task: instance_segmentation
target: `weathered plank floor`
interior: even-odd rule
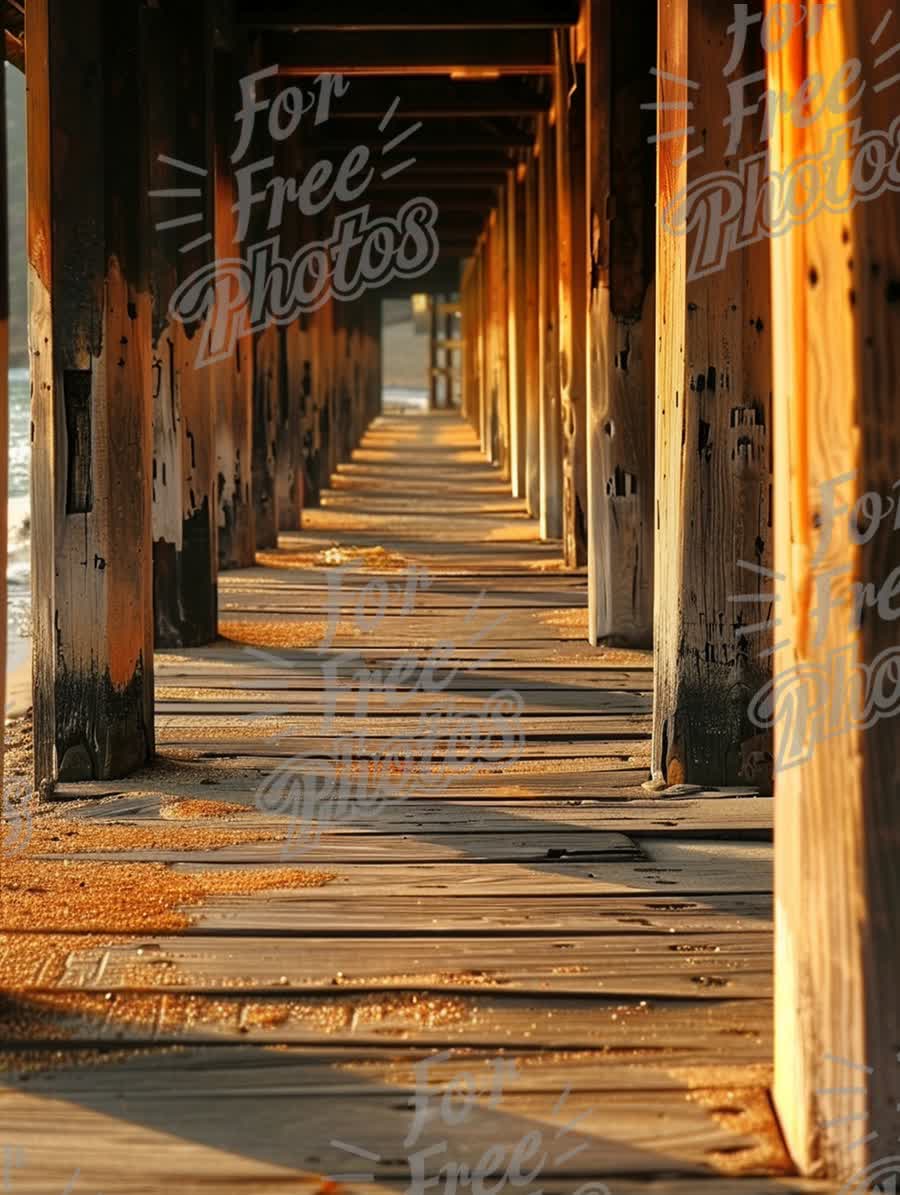
[[[558,571],[558,548],[537,542],[536,531],[455,415],[383,416],[304,526],[254,569],[220,578],[223,639],[212,647],[157,657],[159,767],[123,783],[64,787],[66,828],[43,854],[65,856],[65,834],[100,833],[76,861],[165,863],[179,872],[295,866],[327,871],[324,884],[208,897],[184,929],[135,935],[100,923],[66,941],[58,970],[39,952],[15,991],[22,1007],[55,1011],[11,1048],[54,1061],[7,1074],[0,1097],[0,1144],[12,1143],[15,1192],[62,1191],[78,1169],[75,1192],[365,1192],[409,1187],[421,1149],[432,1191],[452,1190],[446,1168],[483,1158],[491,1176],[458,1189],[496,1190],[500,1172],[534,1174],[520,1189],[685,1195],[699,1190],[732,1195],[831,1189],[790,1177],[766,1093],[770,1059],[770,803],[743,790],[654,798],[646,792],[650,655],[589,648],[584,640],[585,577]],[[48,902],[28,933],[66,934],[66,913]],[[424,1062],[434,1090],[423,1125],[410,1101]],[[237,826],[251,833],[223,848],[202,836]],[[375,801],[377,783],[392,785],[388,802]]]

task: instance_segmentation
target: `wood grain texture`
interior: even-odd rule
[[[769,783],[771,743],[749,720],[748,709],[754,693],[768,680],[772,664],[763,653],[772,640],[757,627],[767,619],[766,576],[773,554],[770,503],[770,325],[768,321],[768,243],[759,242],[698,269],[699,246],[706,229],[688,237],[679,222],[684,188],[726,164],[728,91],[721,83],[732,45],[726,29],[733,16],[731,6],[712,0],[688,7],[680,0],[665,0],[660,9],[658,101],[665,106],[658,113],[657,302],[655,644],[657,662],[654,727],[654,771],[672,782]],[[763,51],[750,37],[742,68],[754,70]],[[748,124],[740,146],[750,154],[756,147]],[[758,601],[735,604],[734,596],[759,593]],[[699,85],[688,98],[686,78]],[[684,155],[699,146],[704,152],[689,159]]]
[[[29,241],[34,439],[41,449],[33,454],[32,487],[35,603],[34,620],[35,786],[63,779],[102,778],[126,773],[153,755],[152,663],[153,645],[151,511],[152,404],[150,346],[151,302],[146,239],[148,151],[139,3],[112,5],[99,1],[78,8],[41,0],[29,15],[29,38],[34,48],[28,95],[29,151]]]
[[[653,118],[641,105],[654,102],[652,69],[656,54],[656,24],[645,10],[596,0],[585,8],[589,19],[587,75],[588,213],[590,284],[588,324],[588,391],[587,434],[589,633],[591,643],[606,641],[646,646],[651,642],[653,599],[655,349],[654,344],[654,155],[651,143]]]
[[[900,1081],[896,943],[900,934],[900,882],[897,866],[899,737],[889,682],[867,730],[861,710],[879,686],[876,661],[896,657],[896,628],[889,602],[854,612],[854,585],[889,592],[900,561],[900,540],[890,517],[878,524],[876,499],[854,505],[868,492],[890,502],[900,471],[900,449],[895,418],[900,264],[897,193],[888,190],[879,197],[854,193],[863,176],[841,175],[845,203],[794,226],[772,242],[775,373],[776,568],[783,643],[775,658],[774,722],[777,808],[776,1103],[790,1149],[802,1172],[845,1178],[884,1158],[887,1137],[896,1142]],[[866,2],[823,10],[820,32],[808,40],[801,26],[767,62],[769,86],[792,93],[815,71],[830,79],[846,60],[858,59],[865,89],[843,115],[827,109],[805,128],[783,116],[774,129],[773,166],[783,170],[802,155],[821,154],[856,120],[863,135],[892,127],[897,112],[885,53],[896,40],[877,4]],[[806,713],[791,719],[788,702],[805,691],[805,675],[817,691]],[[871,670],[856,689],[853,670]]]

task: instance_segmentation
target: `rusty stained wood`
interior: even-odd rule
[[[588,322],[588,393],[587,432],[589,639],[594,644],[604,641],[646,647],[652,640],[653,600],[655,346],[654,342],[655,154],[650,138],[656,130],[653,111],[642,107],[656,100],[652,74],[656,53],[656,17],[634,5],[616,5],[607,0],[593,0],[586,9],[589,21],[587,83],[588,198],[590,287]]]
[[[688,11],[686,0],[665,0],[660,16],[658,99],[668,106],[658,113],[658,167],[656,331],[657,339],[655,625],[656,672],[653,771],[672,782],[769,784],[771,771],[770,736],[752,724],[747,713],[752,697],[770,676],[771,662],[763,655],[772,638],[753,626],[770,618],[770,580],[761,571],[771,567],[773,553],[770,470],[771,344],[768,243],[764,241],[730,254],[719,267],[690,281],[688,275],[698,233],[687,238],[671,218],[673,200],[692,181],[726,166],[728,90],[721,84],[732,46],[727,30],[732,10],[711,0]],[[760,39],[748,38],[743,67],[748,73],[761,67]],[[739,154],[757,152],[756,127],[748,121]],[[684,115],[687,102],[696,136],[686,137]],[[758,594],[760,603],[731,600],[737,595]],[[698,83],[696,90],[669,79],[667,74]],[[685,154],[700,144],[705,151],[686,160]]]
[[[196,358],[202,329],[196,321],[189,326],[169,316],[170,301],[177,286],[213,260],[213,190],[195,175],[175,169],[161,157],[209,170],[212,160],[212,15],[208,3],[197,4],[187,16],[170,0],[143,14],[148,70],[149,161],[151,194],[152,370],[154,429],[152,481],[155,644],[159,647],[194,646],[214,641],[217,634],[217,550],[212,446],[213,442],[211,370],[197,367]],[[203,217],[203,226],[158,231],[156,224],[198,213]],[[211,239],[183,252],[183,246],[204,236],[207,231]],[[173,203],[172,190],[187,190]]]
[[[152,417],[150,343],[151,300],[146,247],[148,148],[140,51],[140,4],[92,1],[74,8],[57,0],[38,0],[28,10],[29,74],[29,269],[34,445],[32,484],[33,527],[35,780],[38,787],[62,779],[104,778],[129,772],[153,755],[151,491]]]
[[[548,118],[542,117],[539,125],[538,142],[538,268],[540,422],[539,430],[540,482],[540,533],[543,540],[558,539],[562,537],[562,453],[559,380],[559,310],[556,147],[558,120],[552,124]]]
[[[554,91],[557,120],[556,156],[559,287],[559,383],[562,436],[562,529],[564,556],[568,567],[582,566],[587,560],[587,483],[585,438],[586,373],[585,349],[587,288],[585,184],[585,95],[583,66],[572,62],[567,35],[557,36],[557,61]]]
[[[776,516],[775,569],[783,576],[767,584],[779,599],[775,675],[781,678],[775,712],[776,796],[776,1066],[774,1096],[785,1137],[800,1172],[843,1180],[869,1166],[882,1184],[894,1173],[878,1161],[897,1152],[897,1109],[900,1105],[898,962],[900,879],[896,855],[900,824],[900,742],[896,722],[897,593],[900,547],[896,518],[884,516],[897,493],[900,459],[896,412],[900,310],[900,210],[895,190],[851,195],[849,169],[838,184],[848,201],[824,210],[772,241]],[[897,113],[896,84],[880,87],[897,72],[888,54],[898,35],[885,29],[884,12],[873,0],[841,1],[823,14],[820,31],[811,39],[802,25],[768,61],[768,87],[794,95],[806,76],[837,77],[846,61],[860,61],[859,84],[840,93],[848,101],[865,81],[861,97],[841,116],[826,108],[803,128],[783,113],[775,126],[771,168],[783,170],[806,155],[820,155],[857,119],[864,136],[891,128]],[[870,586],[861,617],[854,610],[854,585]],[[854,185],[880,176],[872,156]],[[870,710],[874,725],[860,726]]]

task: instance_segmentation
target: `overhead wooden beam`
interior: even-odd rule
[[[158,7],[144,9],[144,30],[148,72],[147,114],[150,128],[152,331],[151,346],[154,398],[153,482],[153,562],[155,639],[157,647],[171,648],[206,644],[217,638],[217,564],[215,471],[213,465],[211,369],[195,367],[200,326],[185,324],[169,315],[169,303],[178,285],[213,261],[213,247],[210,241],[183,252],[184,242],[197,239],[178,229],[159,227],[169,220],[202,212],[204,228],[211,229],[214,217],[212,187],[190,188],[201,193],[173,201],[171,191],[184,185],[184,175],[171,166],[173,159],[210,170],[213,150],[211,6],[201,0],[186,13],[178,0],[162,0]]]
[[[380,119],[391,109],[399,94],[400,102],[393,119],[399,130],[402,119],[456,119],[535,115],[547,108],[549,101],[526,82],[511,78],[502,78],[491,81],[458,80],[427,76],[418,78],[406,78],[401,87],[392,79],[356,78],[350,81],[345,94],[335,99],[328,117],[338,119]]]
[[[589,639],[594,645],[602,641],[649,647],[652,639],[652,584],[654,529],[654,328],[655,192],[654,115],[651,106],[655,100],[656,14],[608,0],[591,0],[587,7],[588,211],[590,223],[590,287],[588,335],[588,543]]]
[[[731,54],[733,7],[723,2],[698,7],[688,0],[661,0],[658,51],[657,286],[655,626],[654,774],[672,784],[684,782],[717,786],[767,782],[766,765],[771,766],[770,739],[751,724],[748,712],[753,693],[769,679],[771,665],[765,653],[772,639],[760,630],[772,616],[770,570],[773,552],[770,475],[771,336],[768,244],[762,240],[713,260],[711,270],[697,269],[698,240],[708,231],[693,225],[688,236],[679,209],[686,186],[705,186],[708,173],[729,170],[740,157],[758,152],[757,127],[747,120],[740,144],[729,148],[729,92],[721,83]],[[763,67],[759,38],[748,37],[741,70],[748,75]],[[758,603],[733,597],[759,593]],[[699,136],[689,136],[684,113]],[[703,154],[690,153],[701,143]]]
[[[546,29],[577,23],[579,7],[577,0],[491,0],[487,4],[477,0],[457,0],[453,5],[431,6],[406,0],[392,0],[374,5],[364,0],[344,0],[339,4],[299,2],[295,0],[270,0],[263,7],[253,0],[240,0],[237,20],[255,28],[301,32],[329,32],[345,30],[425,30],[438,28],[463,30],[502,29]]]
[[[872,185],[886,178],[890,153],[869,155],[860,147],[842,172],[838,202],[821,207],[811,219],[794,218],[772,242],[775,456],[775,576],[765,583],[777,600],[769,616],[780,618],[773,684],[755,717],[765,726],[775,723],[775,1105],[786,1143],[801,1173],[834,1180],[845,1191],[892,1190],[898,1171],[900,924],[900,735],[898,731],[897,611],[900,541],[896,511],[900,457],[896,414],[900,345],[900,200],[895,189]],[[769,57],[767,87],[795,96],[807,78],[841,79],[846,61],[859,64],[857,85],[841,92],[842,104],[822,105],[816,120],[800,120],[781,109],[773,132],[771,170],[788,174],[799,161],[822,162],[822,185],[833,145],[863,143],[884,144],[885,130],[897,127],[895,32],[877,0],[839,0],[821,9],[818,33],[802,21]]]
[[[507,118],[487,121],[480,117],[459,120],[443,119],[429,120],[408,139],[408,154],[417,157],[419,153],[441,154],[446,159],[470,152],[495,154],[510,150],[531,148],[535,139],[534,134],[523,130],[514,120]],[[375,155],[380,154],[385,139],[377,134],[370,122],[344,120],[331,122],[321,130],[319,136],[310,138],[310,144],[320,151],[347,150],[359,144],[369,147]]]
[[[486,32],[476,38],[466,31],[442,30],[430,33],[395,31],[379,34],[366,31],[314,32],[288,37],[284,34],[264,35],[263,61],[278,63],[280,74],[285,77],[312,76],[332,73],[346,76],[471,75],[473,71],[489,72],[493,75],[550,75],[553,70],[553,34],[543,30],[519,30]]]
[[[30,0],[26,17],[28,53],[28,231],[33,441],[32,480],[35,786],[48,793],[56,781],[117,778],[142,765],[154,754],[151,510],[152,397],[150,352],[151,300],[146,241],[148,144],[143,105],[139,0]]]

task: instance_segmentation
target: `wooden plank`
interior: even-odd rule
[[[153,642],[151,522],[152,395],[149,347],[151,302],[146,245],[148,148],[141,91],[134,83],[140,72],[140,4],[133,0],[114,5],[95,0],[75,8],[57,0],[37,0],[28,13],[29,69],[29,275],[34,444],[32,481],[35,606],[33,610],[35,787],[50,786],[55,780],[113,776],[126,773],[153,756],[152,664]]]
[[[221,1188],[255,1190],[301,1189],[297,1171],[314,1177],[319,1190],[328,1175],[352,1176],[374,1171],[369,1190],[383,1190],[384,1179],[408,1184],[413,1168],[409,1158],[422,1152],[424,1182],[436,1183],[449,1162],[475,1169],[480,1158],[509,1158],[516,1145],[533,1131],[544,1148],[542,1180],[554,1184],[558,1175],[583,1182],[585,1174],[607,1176],[616,1187],[619,1174],[644,1175],[660,1170],[663,1159],[669,1171],[694,1176],[694,1191],[704,1175],[716,1183],[710,1159],[751,1150],[755,1138],[719,1124],[699,1100],[639,1089],[628,1095],[573,1091],[558,1109],[545,1093],[504,1095],[493,1107],[482,1097],[462,1125],[452,1126],[436,1115],[413,1145],[406,1145],[415,1118],[407,1102],[389,1085],[374,1084],[370,1093],[334,1093],[328,1098],[263,1089],[264,1098],[241,1087],[223,1097],[217,1068],[208,1075],[194,1073],[194,1094],[183,1098],[154,1089],[80,1099],[76,1104],[53,1100],[62,1110],[53,1132],[59,1148],[47,1150],[34,1126],[45,1127],[49,1100],[35,1093],[0,1098],[0,1108],[24,1154],[36,1160],[43,1186],[15,1187],[31,1192],[62,1189],[74,1170],[96,1189],[139,1191],[179,1188],[191,1192]],[[109,1163],[129,1157],[128,1173],[140,1176],[140,1186]],[[562,1135],[568,1159],[554,1153],[553,1139]],[[359,1179],[348,1178],[353,1190],[362,1189]]]
[[[53,986],[55,990],[110,991],[174,991],[282,994],[283,990],[330,992],[337,985],[342,990],[447,992],[497,989],[540,997],[547,993],[615,997],[721,999],[770,997],[772,933],[744,931],[738,934],[711,933],[675,943],[667,934],[611,937],[449,937],[445,940],[414,937],[345,937],[338,941],[204,935],[188,939],[143,935],[140,945],[124,942],[83,949],[73,937],[62,975]],[[21,984],[22,992],[46,987],[39,974]]]
[[[589,642],[611,641],[643,646],[651,644],[653,600],[655,335],[654,330],[654,186],[653,115],[645,106],[653,103],[656,38],[655,12],[602,0],[594,0],[584,8],[589,20],[587,74],[588,209],[591,224],[588,334],[588,422],[587,441]]]
[[[898,202],[892,191],[864,190],[858,165],[841,201],[804,222],[788,222],[784,236],[772,241],[773,291],[776,534],[774,590],[782,620],[772,693],[778,806],[775,1100],[789,1147],[801,1173],[821,1172],[841,1180],[870,1166],[886,1186],[892,1175],[879,1165],[888,1133],[896,1142],[900,1090],[897,950],[900,879],[892,846],[898,835],[897,777],[900,760],[893,682],[880,689],[898,649],[894,614],[887,610],[900,565],[900,539],[886,515],[900,472],[900,454],[891,416],[900,328]],[[866,130],[852,156],[860,164],[864,142],[896,119],[895,71],[889,67],[895,41],[874,2],[825,9],[818,33],[804,21],[768,57],[769,85],[787,92],[822,71],[830,79],[846,59],[859,62],[860,87],[844,113],[836,104],[810,124],[778,117],[773,130],[772,169],[782,170]],[[794,694],[805,702],[807,676],[817,691],[805,714],[788,709]],[[855,607],[856,589],[873,594]],[[864,608],[880,593],[878,609]]]
[[[430,35],[418,31],[398,30],[383,33],[353,30],[319,32],[311,31],[292,36],[280,35],[272,42],[263,34],[263,61],[279,63],[279,75],[290,77],[337,73],[350,77],[372,75],[463,75],[483,71],[505,75],[549,75],[553,68],[552,33],[539,29],[516,29],[493,33],[487,31],[476,39],[467,31],[442,29]]]
[[[595,799],[538,801],[454,802],[407,800],[389,802],[376,812],[358,808],[349,822],[329,819],[325,810],[320,822],[311,815],[309,828],[321,827],[324,843],[339,835],[389,834],[394,831],[423,836],[431,841],[476,832],[480,835],[545,835],[548,830],[565,841],[567,834],[576,840],[571,844],[581,850],[580,838],[588,829],[642,836],[697,836],[700,831],[734,839],[749,835],[771,838],[772,798],[703,795],[683,798],[666,797],[658,801],[605,802]],[[120,799],[67,808],[67,817],[140,824],[159,817],[162,800],[168,795],[209,799],[210,785],[192,784],[179,776],[167,782],[158,780],[149,794],[145,781],[84,786],[61,786],[71,800],[99,795]],[[240,825],[274,824],[278,820],[255,809],[256,790],[241,777],[232,782],[221,781],[215,785],[216,798],[248,809]],[[208,826],[211,819],[198,819]]]
[[[246,933],[284,937],[293,934],[305,939],[319,934],[335,941],[347,934],[382,934],[389,925],[394,936],[504,933],[510,940],[525,934],[575,934],[584,935],[657,934],[677,935],[674,941],[690,941],[705,934],[764,930],[771,924],[772,898],[763,894],[718,894],[709,898],[677,898],[654,896],[594,896],[546,898],[521,896],[513,903],[501,898],[463,896],[449,903],[441,896],[419,898],[412,907],[405,899],[375,893],[361,905],[331,896],[308,905],[300,893],[261,898],[216,897],[207,901],[187,935]]]
[[[746,121],[740,146],[729,147],[729,90],[721,84],[731,50],[730,11],[716,5],[688,13],[687,0],[665,0],[659,11],[657,270],[656,554],[654,572],[657,595],[654,638],[657,659],[653,771],[673,782],[737,783],[752,754],[761,761],[757,783],[764,783],[771,742],[750,723],[747,712],[753,693],[769,678],[771,637],[753,628],[770,617],[765,570],[772,565],[769,432],[771,395],[768,243],[763,239],[710,264],[701,257],[710,247],[701,234],[685,235],[683,189],[714,171],[727,169],[737,154],[758,152],[757,133]],[[749,73],[761,66],[760,40],[749,37],[742,67]],[[695,148],[690,130],[706,130],[703,155],[686,156]],[[731,602],[733,596],[759,593],[760,603]]]

